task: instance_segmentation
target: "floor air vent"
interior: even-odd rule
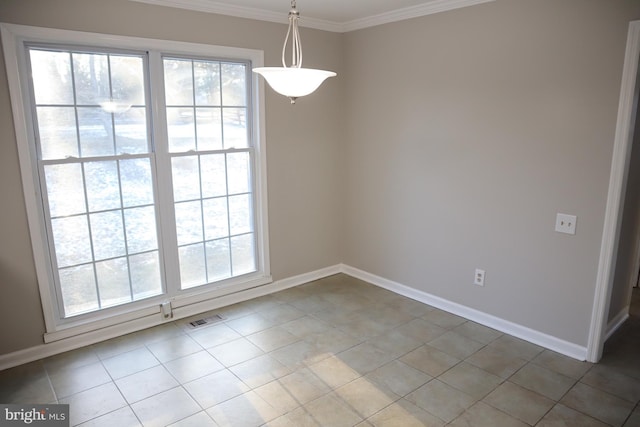
[[[218,314],[217,314],[210,316],[200,319],[192,321],[187,323],[188,326],[193,329],[213,324],[224,320],[224,317]]]

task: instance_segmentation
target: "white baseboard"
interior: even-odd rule
[[[457,315],[502,332],[522,339],[581,361],[587,360],[587,348],[529,328],[497,317],[465,306],[398,283],[353,267],[342,264],[341,271],[346,274],[407,297]]]
[[[100,342],[109,339],[162,324],[168,322],[161,320],[159,315],[153,315],[139,318],[122,323],[44,344],[5,354],[0,355],[0,371],[9,368]],[[178,320],[201,313],[273,293],[336,274],[341,273],[341,265],[335,265],[329,267],[287,278],[217,298],[178,308],[173,311],[174,316],[169,322]]]
[[[268,284],[177,309],[174,312],[174,321],[225,306],[241,302],[287,289],[339,273],[343,273],[404,296],[460,316],[486,326],[522,339],[579,360],[586,360],[587,348],[560,339],[526,327],[404,285],[344,264],[339,264],[314,271],[283,279]],[[125,323],[17,351],[0,355],[0,371],[9,368],[106,340],[112,338],[144,329],[164,323],[155,314]],[[608,337],[627,319],[621,312],[610,324]]]
[[[627,306],[620,311],[612,320],[608,322],[607,327],[605,338],[605,342],[622,326],[629,317],[629,307]]]

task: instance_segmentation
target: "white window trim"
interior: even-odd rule
[[[0,30],[4,51],[25,202],[36,271],[41,298],[46,329],[44,340],[50,342],[102,330],[110,330],[123,324],[122,330],[129,330],[136,325],[150,326],[161,323],[159,300],[170,300],[174,311],[174,319],[185,317],[220,306],[234,294],[271,283],[268,235],[266,151],[265,146],[264,86],[253,72],[251,77],[253,134],[255,157],[255,182],[256,244],[258,248],[257,273],[250,281],[242,277],[228,281],[220,286],[189,289],[174,297],[165,295],[99,312],[90,319],[60,323],[54,306],[53,277],[50,264],[47,260],[49,256],[44,222],[41,214],[40,187],[33,173],[37,160],[33,140],[33,123],[31,110],[25,100],[29,99],[29,83],[20,70],[27,70],[24,43],[58,43],[107,48],[159,51],[164,54],[189,55],[249,60],[254,67],[262,67],[264,60],[264,51],[203,44],[83,32],[0,23]],[[159,105],[152,105],[153,120],[158,120],[161,109]],[[159,182],[159,191],[170,191],[167,183]],[[157,81],[160,77],[151,66],[151,79]],[[158,103],[161,98],[156,96],[152,102]]]

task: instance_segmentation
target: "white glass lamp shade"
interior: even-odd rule
[[[259,67],[252,70],[263,76],[269,84],[276,92],[293,99],[308,95],[313,92],[321,85],[323,81],[330,77],[336,76],[335,72],[307,68],[287,67]]]

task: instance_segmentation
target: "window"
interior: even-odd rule
[[[146,56],[101,53],[27,45],[32,81],[32,102],[35,107],[34,124],[39,177],[55,283],[62,317],[68,317],[161,294],[163,290],[157,224],[156,199],[154,195],[154,157],[147,121],[148,111],[145,93]]]
[[[266,226],[264,158],[259,129],[261,113],[256,100],[256,81],[251,73],[252,61],[262,61],[255,51],[110,36],[107,43],[101,36],[2,24],[3,39],[8,66],[16,65],[11,84],[13,101],[18,81],[22,111],[14,105],[17,127],[21,122],[29,132],[18,140],[32,236],[49,332],[66,325],[75,326],[117,315],[147,308],[169,299],[178,307],[182,301],[200,301],[269,282]]]
[[[163,57],[168,131],[168,140],[173,181],[173,195],[176,220],[181,282],[183,289],[255,271],[251,170],[251,155],[247,129],[247,117],[246,64]]]

